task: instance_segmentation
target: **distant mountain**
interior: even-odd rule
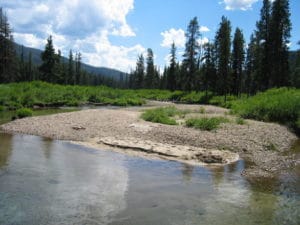
[[[82,70],[84,70],[90,73],[92,73],[96,75],[100,75],[114,78],[115,80],[119,80],[121,76],[122,77],[123,77],[128,74],[121,71],[114,69],[103,67],[97,67],[82,63]],[[30,51],[32,55],[32,60],[33,64],[38,65],[42,64],[41,55],[42,51],[38,49],[23,46],[24,57],[27,61]],[[18,56],[20,56],[22,51],[22,45],[15,43],[15,45],[16,51]],[[63,62],[67,63],[68,62],[68,58],[64,57],[62,57]]]

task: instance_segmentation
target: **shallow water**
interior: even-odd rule
[[[216,169],[209,169],[202,167],[195,167],[176,162],[153,160],[148,160],[107,151],[102,151],[75,145],[62,141],[54,141],[35,136],[23,135],[12,135],[0,133],[0,224],[10,225],[73,224],[109,224],[113,225],[140,224],[158,225],[211,224],[256,224],[284,224],[295,225],[300,223],[300,172],[298,168],[284,174],[279,175],[277,179],[260,181],[250,184],[239,174],[245,167],[244,160],[239,162]]]

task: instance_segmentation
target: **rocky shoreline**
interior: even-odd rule
[[[242,173],[247,177],[270,177],[284,169],[300,163],[290,155],[282,154],[288,150],[297,137],[285,127],[277,124],[247,120],[245,125],[233,123],[222,124],[220,128],[214,131],[202,131],[180,125],[173,126],[153,123],[144,121],[140,118],[142,108],[132,107],[134,108],[108,109],[91,109],[68,113],[63,113],[52,115],[27,118],[18,120],[2,125],[1,129],[5,132],[37,135],[54,139],[66,140],[101,149],[108,149],[135,155],[154,157],[178,161],[195,165],[221,165],[231,163],[241,158],[252,164]],[[227,110],[219,107],[194,105],[174,105],[178,108],[191,111],[189,117],[198,116],[225,116],[234,120],[233,116],[229,115]],[[205,115],[198,115],[194,114],[200,107],[205,109]],[[170,103],[158,103],[154,106],[170,105]]]

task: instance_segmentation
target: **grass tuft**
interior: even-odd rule
[[[141,116],[141,118],[147,121],[151,122],[164,124],[171,125],[175,125],[177,124],[175,120],[169,117],[175,116],[178,112],[178,110],[174,107],[164,107],[162,108],[150,109],[145,111]]]
[[[221,123],[226,123],[230,121],[227,118],[223,117],[215,117],[209,118],[205,117],[203,118],[192,118],[187,120],[186,122],[186,126],[191,127],[193,127],[197,129],[210,131],[213,130],[217,129]]]

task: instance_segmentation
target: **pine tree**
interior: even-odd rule
[[[170,61],[170,65],[167,71],[166,70],[167,84],[167,89],[174,91],[176,88],[176,72],[177,74],[176,67],[176,47],[174,42],[173,41],[171,48],[170,56],[171,54]]]
[[[8,19],[1,7],[0,9],[0,83],[7,82],[11,82],[16,81],[18,77],[18,73],[17,68],[18,68],[17,61],[16,53],[14,45],[14,39],[13,41],[12,31],[8,22]]]
[[[237,96],[241,95],[242,89],[243,69],[244,68],[245,54],[244,46],[245,42],[244,37],[242,31],[238,28],[236,28],[233,41],[232,60],[232,70],[231,89],[231,93],[236,95]]]
[[[216,80],[217,80],[216,76],[216,72],[214,54],[214,45],[211,43],[206,43],[204,46],[204,54],[202,60],[204,62],[202,70],[203,70],[202,77],[202,79],[203,87],[206,93],[207,94],[209,90],[215,92],[216,92]]]
[[[226,102],[226,95],[228,94],[229,90],[229,72],[230,66],[229,68],[230,59],[231,37],[231,24],[229,20],[225,17],[223,16],[221,21],[220,26],[217,32],[215,40],[217,71],[218,81],[217,86],[217,90],[218,94],[223,95],[225,96],[225,100]]]
[[[248,95],[248,96],[255,93],[257,89],[257,86],[255,85],[255,81],[256,65],[257,65],[256,58],[257,46],[255,38],[253,34],[252,34],[250,38],[250,43],[248,44],[246,58],[246,65],[245,78],[244,93],[245,91]]]
[[[71,49],[69,52],[68,68],[67,84],[71,84],[74,85],[75,83],[74,65],[73,53]]]
[[[256,55],[257,59],[257,64],[255,69],[257,74],[257,86],[258,90],[267,90],[270,86],[270,78],[271,74],[272,62],[270,61],[271,57],[271,51],[272,47],[270,38],[271,38],[270,30],[271,10],[271,4],[270,0],[263,0],[263,4],[262,8],[260,12],[260,20],[256,24],[257,29],[255,33],[255,37],[258,44],[257,47],[257,51]]]
[[[56,79],[54,78],[55,74],[55,70],[56,58],[55,50],[53,46],[53,43],[52,36],[49,36],[48,40],[47,38],[47,43],[44,50],[41,55],[42,61],[43,61],[39,69],[41,73],[40,79],[44,81],[51,82],[52,82]]]
[[[183,60],[182,64],[183,68],[183,74],[182,74],[184,77],[183,82],[184,80],[183,88],[186,90],[191,91],[195,87],[194,83],[196,76],[199,48],[199,43],[198,41],[200,37],[199,25],[198,22],[197,17],[194,17],[190,22],[187,29],[186,36],[185,52],[183,56]]]
[[[289,79],[289,69],[288,54],[289,50],[288,46],[289,42],[291,27],[289,7],[289,0],[274,0],[272,7],[272,11],[270,27],[270,37],[271,41],[270,43],[272,47],[271,56],[272,68],[271,75],[270,79],[271,87],[277,87],[284,86],[288,85]]]
[[[140,56],[139,54],[136,65],[136,69],[135,70],[131,76],[132,81],[131,81],[133,89],[139,89],[144,87],[144,78],[145,74],[144,57],[142,53]]]
[[[146,63],[147,64],[144,85],[145,88],[153,88],[155,87],[156,79],[155,69],[154,62],[154,58],[152,49],[148,48],[147,50],[147,54]]]
[[[75,70],[76,80],[76,84],[80,84],[81,74],[81,63],[82,57],[80,52],[78,52],[77,54],[76,52],[75,63]]]

